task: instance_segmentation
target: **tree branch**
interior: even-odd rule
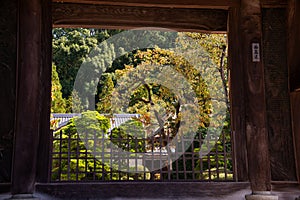
[[[223,44],[222,49],[220,60],[220,66],[219,71],[221,76],[223,87],[225,92],[226,100],[226,104],[228,111],[230,108],[229,100],[228,95],[228,91],[226,83],[227,83],[225,76],[224,69],[224,59],[226,51],[226,45],[224,45]]]

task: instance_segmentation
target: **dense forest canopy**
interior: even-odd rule
[[[96,110],[106,113],[110,112],[109,105],[103,106],[109,103],[107,96],[111,95],[111,92],[116,85],[119,77],[129,71],[128,68],[135,68],[139,65],[154,63],[160,65],[169,65],[173,66],[188,79],[194,78],[193,83],[195,89],[199,89],[204,84],[196,78],[201,78],[201,74],[196,77],[190,77],[196,74],[190,70],[195,67],[186,59],[178,56],[171,49],[178,43],[187,41],[185,40],[178,41],[178,37],[188,37],[193,39],[193,42],[200,46],[207,52],[217,68],[224,84],[225,95],[228,95],[228,74],[226,51],[227,39],[225,34],[183,33],[171,33],[167,31],[146,31],[139,30],[139,32],[132,34],[134,38],[114,37],[114,44],[120,45],[118,47],[108,44],[101,45],[101,51],[98,46],[113,36],[120,34],[122,30],[81,29],[66,29],[58,28],[53,30],[53,57],[54,69],[53,74],[57,71],[58,77],[53,76],[53,82],[56,82],[59,77],[60,86],[56,86],[59,83],[53,83],[56,88],[61,88],[62,96],[65,100],[66,107],[71,104],[68,100],[72,95],[74,84],[78,71],[83,63],[89,63],[95,67],[95,71],[105,67],[99,78],[95,102],[96,106]],[[125,53],[128,46],[135,50]],[[139,47],[144,47],[152,46],[152,48],[144,49],[139,49]],[[61,112],[65,111],[70,112],[70,108],[64,108]],[[182,46],[191,44],[180,44]],[[209,79],[205,81],[215,81]],[[115,55],[122,55],[117,57]]]

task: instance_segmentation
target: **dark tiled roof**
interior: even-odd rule
[[[135,118],[139,118],[141,116],[138,114],[130,114],[124,113],[126,114],[113,114],[113,116],[108,118],[110,118],[110,126],[111,124],[109,131],[110,131],[114,128],[118,127],[122,124],[131,119]],[[71,118],[78,116],[80,117],[82,115],[79,113],[52,113],[52,117],[51,117],[50,121],[54,120],[58,120],[58,124],[55,130],[56,131],[67,125]]]

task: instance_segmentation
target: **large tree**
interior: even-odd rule
[[[125,68],[125,65],[136,65],[134,55],[138,49],[148,47],[154,47],[154,45],[161,47],[169,47],[174,46],[176,35],[176,33],[165,31],[134,30],[128,31],[122,35],[123,30],[92,29],[76,28],[57,28],[53,30],[53,61],[57,67],[57,71],[59,76],[62,87],[62,96],[66,99],[71,99],[72,92],[74,88],[74,84],[79,70],[82,65],[87,65],[94,68],[93,74],[87,74],[90,75],[99,75],[103,73],[113,73],[117,70],[121,70]],[[101,93],[103,84],[97,84],[97,82],[103,78],[100,77],[96,78],[91,78],[91,82],[84,82],[81,89],[76,91],[79,98],[84,109],[94,109],[95,105],[91,105],[91,102],[84,97],[89,92],[93,93],[95,87],[96,89],[97,87],[95,104],[97,104],[99,100],[98,96]],[[70,100],[67,105],[71,105]],[[69,111],[72,109],[68,108],[66,109]],[[103,94],[101,98],[103,100]]]
[[[53,61],[57,67],[57,71],[62,85],[62,93],[64,98],[68,98],[71,94],[78,69],[79,69],[84,59],[90,52],[93,48],[97,46],[97,39],[92,35],[90,29],[66,29],[58,28],[53,30],[53,41],[52,45],[53,53]]]
[[[112,106],[111,101],[112,94],[114,87],[113,78],[113,74],[111,73],[106,73],[102,75],[100,79],[98,89],[101,91],[98,91],[99,97],[97,102],[97,111],[100,113],[111,113]]]
[[[65,97],[70,96],[78,70],[82,63],[94,69],[91,73],[82,73],[81,77],[88,79],[92,80],[81,85],[83,89],[76,94],[80,105],[79,111],[93,108],[90,102],[80,95],[83,90],[92,92],[96,88],[96,98],[97,110],[102,113],[116,113],[125,112],[142,114],[139,119],[147,133],[146,136],[147,142],[141,145],[147,145],[145,149],[141,147],[139,151],[148,151],[155,148],[165,148],[169,139],[180,136],[181,133],[191,131],[193,127],[185,126],[187,119],[191,120],[190,124],[198,129],[198,143],[194,143],[194,148],[187,151],[200,152],[200,141],[208,134],[210,125],[214,128],[225,125],[226,136],[222,143],[218,143],[217,149],[230,148],[229,116],[223,124],[213,123],[211,117],[218,115],[212,112],[218,110],[218,106],[225,104],[229,112],[228,89],[228,72],[226,56],[226,35],[215,35],[195,33],[178,33],[178,38],[169,44],[168,33],[140,31],[131,38],[115,38],[115,45],[103,41],[113,35],[122,32],[118,31],[75,29],[62,30],[58,29],[54,31],[54,56],[57,60],[58,67],[61,71],[61,76],[65,79],[62,84]],[[131,129],[115,129],[111,139],[132,136]],[[153,36],[157,38],[161,45],[150,48],[139,49],[139,45],[144,46],[151,46]],[[211,156],[205,159],[215,160],[210,167],[217,166],[223,166],[223,164],[218,165],[219,158]],[[187,104],[195,106],[185,113]],[[199,167],[199,163],[193,163],[195,168]],[[133,46],[135,50],[126,53]],[[116,55],[124,55],[117,58],[113,61]],[[186,130],[179,130],[180,127],[186,127]],[[201,149],[208,149],[208,146],[202,146]],[[122,144],[121,148],[125,148],[127,144]],[[132,151],[137,147],[130,147]],[[197,49],[200,45],[201,51]],[[102,77],[97,76],[102,73]],[[219,117],[221,122],[223,117]],[[162,47],[171,47],[166,49]]]
[[[51,113],[65,113],[66,111],[66,105],[65,101],[62,97],[62,91],[61,93],[62,86],[61,86],[58,74],[56,70],[56,67],[53,63],[52,66],[52,79],[51,96]]]
[[[183,127],[182,122],[182,110],[184,106],[179,97],[182,90],[177,82],[182,82],[186,81],[191,87],[195,94],[187,96],[194,98],[198,112],[189,114],[197,118],[198,133],[196,134],[198,138],[198,142],[194,143],[194,149],[188,149],[188,151],[201,152],[210,151],[216,141],[212,140],[208,141],[209,145],[200,147],[199,141],[203,140],[209,131],[221,131],[225,132],[223,142],[218,142],[216,147],[218,151],[230,151],[230,128],[228,90],[228,83],[229,71],[227,67],[226,52],[226,35],[215,35],[195,33],[179,33],[177,44],[181,47],[179,51],[167,49],[158,48],[138,50],[134,54],[134,62],[130,65],[126,65],[124,69],[118,69],[114,71],[116,80],[114,90],[110,86],[110,91],[115,90],[115,94],[108,93],[107,99],[112,98],[113,106],[113,112],[123,112],[138,113],[142,115],[139,120],[143,123],[148,136],[148,141],[147,150],[155,148],[161,148],[166,145],[167,140],[178,136],[179,127]],[[209,167],[224,166],[222,162],[223,158],[214,156],[205,157],[203,158],[214,160]],[[171,89],[170,85],[178,86],[177,91]],[[218,113],[219,107],[225,108],[226,111]],[[215,116],[217,122],[212,122],[212,116]],[[195,168],[199,168],[199,163],[195,163]],[[188,132],[191,127],[189,127],[184,131]],[[227,119],[223,118],[227,113]],[[154,141],[159,138],[160,142]],[[181,37],[188,37],[188,40]],[[165,70],[169,74],[163,73]],[[100,101],[97,105],[102,105]],[[181,74],[183,78],[179,78]]]

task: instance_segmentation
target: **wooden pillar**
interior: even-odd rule
[[[11,167],[13,147],[13,143],[14,121],[15,117],[14,113],[15,109],[15,90],[16,68],[17,46],[17,28],[16,30],[17,22],[17,0],[2,0],[0,8],[0,76],[0,142],[0,192],[7,192],[8,186],[3,186],[2,183],[7,183],[7,184],[11,182]]]
[[[290,83],[290,87],[291,91],[296,91],[294,90],[300,89],[300,58],[299,54],[300,48],[300,4],[299,0],[289,0],[288,3],[288,49],[287,47],[288,53],[288,63],[289,67]]]
[[[299,178],[300,168],[300,92],[292,92],[290,97],[292,114],[293,124],[294,138],[296,157],[296,165],[298,173],[297,174],[298,177],[297,178],[299,183],[300,177]]]
[[[37,182],[45,183],[50,181],[50,162],[51,164],[50,155],[50,118],[51,96],[51,84],[52,62],[52,9],[52,0],[41,0],[42,4],[42,17],[43,21],[42,26],[42,39],[41,37],[42,45],[42,59],[41,78],[41,87],[40,92],[41,96],[40,113],[40,122],[39,129],[40,137],[38,151],[37,176]]]
[[[241,44],[242,66],[244,69],[244,78],[246,114],[245,122],[247,145],[248,169],[248,174],[251,185],[252,192],[271,191],[271,180],[270,167],[268,143],[268,136],[266,118],[265,91],[264,86],[264,74],[262,52],[261,53],[262,45],[262,30],[261,9],[260,0],[241,0],[240,11],[240,26],[242,42]],[[252,44],[254,43],[258,44],[260,50],[259,59],[253,60],[252,52],[253,50]]]
[[[31,194],[34,192],[36,179],[36,172],[37,154],[39,138],[39,129],[40,107],[40,88],[41,52],[41,31],[42,19],[41,0],[19,0],[18,3],[19,14],[18,25],[18,46],[17,81],[16,107],[15,128],[14,150],[12,180],[12,187],[11,191],[13,195],[24,194]]]
[[[287,54],[286,45],[287,47],[287,21],[286,19],[287,13],[285,8],[264,8],[262,17],[263,21],[263,49],[265,81],[266,106],[267,112],[267,123],[269,139],[270,164],[271,168],[271,175],[272,181],[296,181],[296,175],[295,158],[292,131],[288,77]]]
[[[291,102],[292,117],[293,129],[296,159],[296,163],[297,173],[298,182],[300,182],[300,124],[300,113],[299,115],[300,108],[299,103],[300,105],[300,59],[299,55],[300,47],[300,4],[299,0],[289,0],[288,3],[288,43],[287,47],[288,55],[289,76],[290,80],[291,98],[290,100]]]
[[[244,74],[244,71],[242,63],[241,46],[241,41],[239,25],[240,15],[240,11],[239,7],[232,7],[229,9],[228,28],[228,41],[229,45],[228,56],[228,61],[230,69],[230,88],[231,114],[232,134],[233,142],[234,166],[234,177],[236,181],[248,181],[247,149],[246,146],[245,119],[245,89],[243,84],[244,80],[242,74]]]

